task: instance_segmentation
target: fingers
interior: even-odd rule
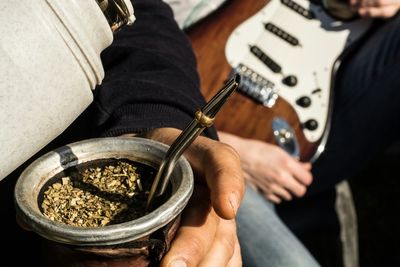
[[[391,5],[390,6],[376,7],[362,7],[358,9],[358,12],[360,16],[366,17],[379,18],[377,17],[384,18],[389,18],[393,16],[398,12],[399,8],[399,6]]]
[[[199,137],[192,145],[188,155],[189,160],[196,169],[197,172],[202,174],[210,190],[212,206],[220,217],[230,220],[234,218],[244,193],[244,181],[240,158],[236,151],[231,147],[225,144],[202,137]],[[198,161],[200,157],[202,161]]]
[[[236,151],[228,145],[210,139],[205,137],[199,136],[189,147],[184,154],[189,161],[195,174],[196,182],[202,179],[207,183],[211,196],[211,200],[213,207],[219,216],[225,219],[232,219],[236,214],[240,202],[243,197],[245,188],[244,183],[243,173],[241,168],[240,159]],[[152,139],[160,141],[167,144],[171,144],[179,134],[179,130],[171,128],[159,128],[149,132],[146,136]]]
[[[307,187],[298,182],[295,178],[289,174],[285,174],[285,175],[278,178],[275,180],[279,180],[279,183],[271,183],[264,185],[263,183],[259,183],[258,189],[262,191],[264,195],[269,200],[276,204],[280,204],[283,200],[288,201],[292,200],[294,196],[298,197],[302,197],[306,193]]]
[[[213,206],[219,216],[225,219],[233,219],[236,214],[244,194],[244,182],[240,159],[236,152],[229,146],[219,143],[219,146],[212,146],[209,151],[208,156],[204,158],[204,166],[210,166],[205,170],[207,183],[211,191],[211,198]]]
[[[231,259],[227,266],[228,267],[242,267],[243,263],[242,264],[242,259],[241,255],[239,242],[236,236],[236,241],[234,250],[234,254]]]
[[[285,172],[286,173],[282,173],[279,180],[280,180],[281,185],[288,190],[293,194],[298,197],[302,197],[306,192],[307,189],[305,185],[299,182],[294,176],[289,173]]]
[[[378,7],[389,6],[398,5],[398,0],[359,0],[355,2],[353,6],[358,7]]]
[[[183,267],[201,266],[205,267],[222,266],[228,266],[237,267],[241,266],[240,249],[236,233],[236,225],[234,220],[221,220],[210,206],[210,202],[207,198],[208,190],[206,187],[198,186],[189,204],[182,215],[182,223],[177,233],[169,251],[162,260],[160,267],[172,267],[176,266]]]
[[[204,267],[227,266],[230,261],[233,266],[239,266],[237,260],[238,259],[232,259],[235,251],[236,246],[238,246],[238,241],[236,235],[236,225],[234,220],[221,220],[218,226],[218,228],[215,236],[215,240],[210,248],[209,252],[204,258],[199,265],[199,267]]]
[[[262,180],[256,177],[246,174],[246,180],[249,180],[251,184],[256,184],[259,190],[265,193],[263,194],[269,197],[267,198],[274,203],[279,203],[283,200],[289,201],[293,199],[293,196],[300,197],[304,196],[307,190],[307,186],[311,184],[312,180],[312,176],[310,172],[306,168],[310,169],[309,164],[305,164],[305,169],[300,163],[296,163],[297,165],[297,169],[290,168],[289,166],[280,168],[277,172],[268,174],[270,176],[263,176]]]
[[[285,200],[292,200],[287,195],[285,191],[288,191],[292,194],[297,197],[301,197],[305,194],[307,187],[311,184],[312,180],[312,176],[310,172],[311,166],[309,163],[302,163],[290,157],[285,157],[282,162],[279,169],[273,175],[275,176],[274,179],[276,183],[270,186],[272,193],[281,198]],[[282,189],[286,190],[284,191]]]
[[[270,181],[266,181],[266,179],[262,180],[264,181],[259,181],[247,173],[245,173],[245,177],[247,184],[251,186],[256,191],[260,191],[260,193],[264,195],[265,198],[274,203],[277,204],[281,203],[283,199],[284,200],[288,201],[292,199],[292,196],[290,192],[281,186],[277,184],[275,184]]]
[[[272,193],[280,199],[288,201],[292,200],[292,196],[290,192],[286,189],[285,188],[275,184],[272,184],[270,190],[271,188],[271,193]]]
[[[350,0],[350,5],[351,7],[355,7],[359,4],[360,0]]]
[[[278,197],[272,193],[264,193],[264,195],[263,193],[264,197],[270,201],[275,204],[280,204],[282,202],[281,198]]]
[[[278,204],[282,202],[282,201],[279,197],[275,196],[273,192],[270,189],[270,184],[266,183],[265,184],[259,181],[259,179],[253,179],[249,174],[245,172],[245,176],[246,184],[251,187],[254,191],[258,191],[261,194],[268,200],[276,204]]]
[[[312,164],[308,162],[300,162],[301,166],[306,170],[310,171],[312,168]]]
[[[277,173],[276,181],[277,181],[279,185],[288,190],[293,194],[298,197],[302,197],[305,193],[308,186],[312,183],[311,164],[309,163],[303,163],[298,161],[291,157],[285,157],[281,163],[281,167]],[[274,193],[279,195],[277,196],[281,196],[283,195],[275,190]]]
[[[203,199],[208,196],[208,192],[206,188],[202,188],[198,185],[187,207],[182,215],[182,223],[176,234],[175,238],[171,245],[169,252],[165,255],[160,265],[162,267],[170,267],[177,266],[181,267],[185,266],[189,267],[198,265],[208,252],[213,242],[217,229],[219,223],[219,219],[215,212],[211,209],[209,199]]]
[[[312,182],[313,178],[310,172],[311,168],[311,164],[309,163],[301,163],[297,161],[293,160],[292,160],[288,162],[287,167],[288,169],[292,174],[297,181],[306,186],[309,186]]]
[[[307,186],[312,183],[311,164],[299,162],[277,146],[253,140],[240,139],[236,138],[233,146],[238,150],[242,157],[242,166],[245,171],[246,181],[251,184],[256,186],[258,190],[262,192],[268,199],[274,203],[279,203],[283,200],[289,201],[293,199],[293,196],[301,197],[305,194]],[[260,158],[260,154],[265,155]]]
[[[395,15],[398,11],[400,7],[400,0],[351,0],[350,3],[353,9],[357,11],[359,15],[364,17],[381,18],[389,18]]]

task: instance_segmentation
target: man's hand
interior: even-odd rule
[[[236,233],[235,219],[226,220],[219,217],[211,206],[208,198],[209,192],[207,187],[200,185],[196,185],[194,194],[187,207],[183,213],[181,226],[177,233],[169,251],[164,258],[160,266],[171,267],[198,266],[228,266],[237,267],[241,266],[241,260],[240,249]]]
[[[400,7],[400,0],[350,0],[350,4],[353,9],[357,11],[359,15],[363,17],[380,18],[389,18],[395,15],[398,11]]]
[[[311,167],[311,163],[301,163],[289,155],[282,149],[275,145],[272,145],[258,140],[246,139],[227,133],[219,132],[221,141],[230,145],[238,151],[241,157],[243,169],[245,173],[245,178],[247,182],[261,192],[270,201],[277,204],[284,200],[289,201],[294,196],[301,197],[306,193],[307,187],[312,183]]]
[[[178,231],[169,251],[163,259],[161,267],[205,266],[241,266],[240,249],[236,234],[236,227],[234,219],[244,193],[244,183],[239,156],[234,149],[227,145],[204,137],[199,136],[189,147],[184,154],[191,164],[195,175],[195,192],[183,214],[181,227]],[[163,128],[151,131],[147,137],[170,145],[181,132],[171,128]]]

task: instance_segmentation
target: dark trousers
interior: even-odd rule
[[[282,219],[289,227],[310,249],[318,260],[322,261],[325,256],[330,258],[330,264],[322,264],[326,266],[339,266],[335,263],[340,255],[339,226],[334,209],[334,185],[341,180],[351,178],[368,165],[368,163],[399,138],[400,118],[400,14],[387,21],[376,21],[372,29],[363,40],[349,48],[336,76],[334,91],[334,102],[332,118],[332,126],[325,151],[313,166],[314,183],[305,197],[297,200],[279,205],[277,210]],[[330,240],[331,244],[322,241]],[[331,247],[337,248],[336,253]],[[378,176],[375,181],[380,182]]]

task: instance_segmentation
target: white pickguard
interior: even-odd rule
[[[315,19],[308,19],[282,4],[280,0],[271,0],[263,9],[240,25],[229,37],[225,50],[227,60],[234,69],[243,64],[251,69],[267,80],[273,83],[278,96],[282,98],[292,105],[302,123],[310,119],[317,120],[318,126],[315,130],[302,129],[308,142],[315,142],[321,138],[329,119],[329,114],[331,83],[331,78],[336,66],[335,62],[346,47],[360,37],[369,27],[372,21],[367,19],[358,19],[345,22],[337,20],[329,16],[322,7],[305,0],[293,0],[307,10],[311,10],[315,15]],[[282,67],[282,74],[273,72],[259,59],[250,52],[249,45],[256,45]],[[270,22],[298,39],[301,46],[293,46],[265,29],[264,24]],[[291,87],[282,83],[283,76],[292,75],[297,76],[297,84]],[[307,107],[302,107],[296,104],[296,100],[304,96],[311,98],[311,105]],[[322,89],[313,93],[318,88]]]

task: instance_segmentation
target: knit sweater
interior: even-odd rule
[[[107,136],[115,136],[127,133],[137,133],[160,127],[171,127],[182,129],[194,118],[195,111],[204,105],[205,101],[199,89],[199,81],[194,54],[189,39],[179,28],[173,17],[172,9],[163,2],[158,0],[132,0],[135,11],[136,20],[133,25],[125,27],[115,34],[113,44],[102,53],[102,59],[105,70],[105,77],[102,83],[94,92],[94,102],[58,140],[57,145],[62,145],[68,142],[92,137]],[[213,128],[204,130],[204,134],[216,139],[216,132]]]

